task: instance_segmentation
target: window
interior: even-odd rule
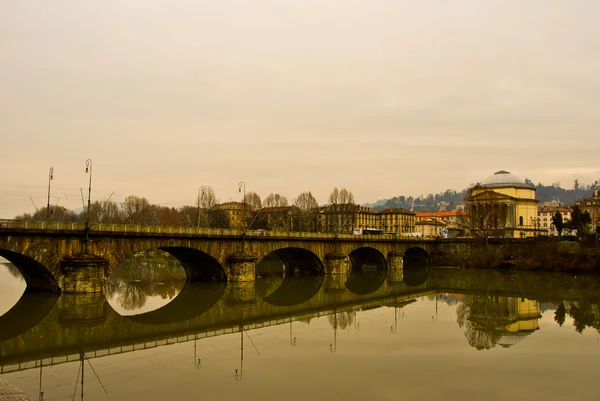
[[[523,216],[520,216],[519,219],[519,225],[522,226],[523,224]]]

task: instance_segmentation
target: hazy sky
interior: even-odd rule
[[[252,1],[152,0],[53,1],[1,0],[0,5],[0,218],[33,211],[30,195],[39,208],[46,204],[49,166],[55,167],[51,202],[71,208],[81,207],[80,188],[87,192],[88,176],[84,174],[86,157],[93,160],[92,200],[105,199],[114,191],[112,200],[119,201],[128,195],[144,196],[154,203],[176,206],[194,203],[199,186],[212,185],[221,201],[240,198],[236,188],[240,179],[263,197],[275,191],[291,199],[310,189],[321,204],[334,186],[350,188],[360,204],[397,195],[420,195],[452,188],[459,190],[500,169],[547,184],[557,181],[570,188],[575,177],[588,184],[600,177],[600,29],[598,0],[419,0],[256,0]]]

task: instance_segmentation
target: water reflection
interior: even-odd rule
[[[499,345],[506,348],[516,344],[535,331],[539,329],[538,320],[541,316],[540,302],[523,298],[468,295],[463,303],[457,307],[456,311],[458,327],[464,328],[464,334],[469,344],[479,350],[489,349]]]
[[[164,252],[159,251],[151,254],[141,254],[127,260],[116,267],[107,281],[105,292],[108,300],[112,307],[123,315],[133,315],[158,309],[168,303],[181,291],[187,280],[187,276],[181,264],[175,258]]]
[[[394,282],[384,282],[374,293],[358,294],[348,290],[332,291],[315,283],[310,275],[295,278],[292,285],[258,293],[263,283],[225,283],[187,285],[167,304],[153,311],[130,316],[121,316],[108,306],[102,296],[61,295],[58,300],[42,299],[27,292],[11,312],[0,318],[0,372],[12,378],[18,370],[27,391],[43,392],[46,400],[70,397],[83,386],[73,383],[78,370],[58,368],[66,361],[78,362],[81,376],[93,374],[92,365],[98,365],[98,379],[86,384],[86,395],[94,399],[104,393],[99,382],[105,383],[111,399],[126,399],[128,386],[137,386],[141,399],[153,397],[146,389],[166,375],[172,378],[172,392],[183,396],[193,391],[198,379],[185,373],[202,368],[203,390],[212,395],[213,384],[244,379],[245,390],[267,377],[269,383],[288,383],[290,375],[307,380],[331,376],[331,370],[350,378],[349,388],[356,389],[360,382],[349,368],[359,369],[365,379],[387,388],[376,376],[370,376],[366,369],[395,371],[407,365],[416,371],[447,363],[484,365],[491,371],[503,363],[493,352],[476,353],[490,359],[473,360],[464,349],[488,350],[495,348],[516,358],[531,344],[537,343],[551,357],[556,349],[568,347],[578,355],[587,343],[579,340],[590,336],[586,329],[592,327],[594,336],[600,326],[599,296],[600,286],[594,277],[566,280],[564,276],[519,274],[508,277],[474,271],[437,270],[433,269],[420,287]],[[123,273],[113,292],[114,299],[126,299],[119,291],[132,291],[122,282],[136,280],[137,292],[149,297],[156,292],[147,277],[161,280],[160,272],[144,274],[137,264],[133,272]],[[73,385],[64,389],[50,386],[51,380],[44,379],[46,389],[38,388],[38,373],[52,366],[53,375]],[[561,336],[547,336],[546,341],[555,341],[550,349],[541,339],[541,333],[562,329]],[[302,288],[310,288],[310,297],[298,297]],[[319,398],[330,399],[340,395],[334,391]],[[130,371],[123,368],[112,360],[120,360]],[[117,379],[121,376],[128,377],[132,384]],[[407,379],[405,391],[410,392],[411,382]],[[281,302],[272,302],[276,293]],[[431,325],[432,314],[438,323]],[[431,394],[431,399],[437,399],[440,394]],[[188,361],[193,356],[194,369]],[[35,316],[36,307],[41,311]]]

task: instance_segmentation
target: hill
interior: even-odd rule
[[[394,208],[398,207],[418,212],[425,211],[454,210],[463,203],[467,190],[457,191],[448,188],[445,192],[417,197],[407,196],[398,196],[388,199],[381,199],[374,203],[364,205],[372,208],[377,211],[389,208]],[[540,203],[556,201],[563,205],[570,206],[576,201],[592,195],[595,187],[599,185],[598,181],[591,185],[580,185],[576,179],[574,189],[565,189],[556,184],[549,186],[538,183],[536,186],[531,180],[527,179],[524,182],[536,188],[536,198]]]

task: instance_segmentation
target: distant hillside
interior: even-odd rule
[[[467,189],[459,191],[449,189],[444,192],[436,194],[430,194],[426,196],[414,197],[397,196],[389,199],[382,199],[370,204],[364,204],[376,210],[381,210],[398,207],[419,212],[424,211],[454,210],[463,203]],[[568,206],[572,205],[575,201],[591,196],[598,181],[591,185],[587,186],[580,186],[576,180],[574,189],[564,189],[557,185],[546,186],[539,183],[536,185],[527,178],[526,183],[536,188],[536,199],[542,203],[545,202],[557,201],[564,205]]]

